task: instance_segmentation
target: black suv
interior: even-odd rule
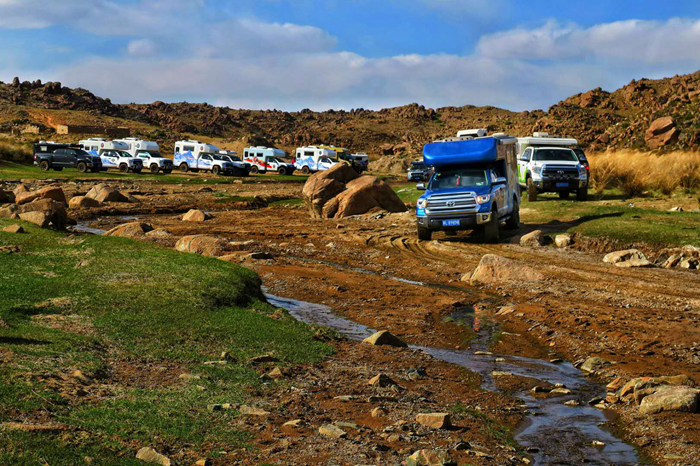
[[[424,165],[423,161],[416,161],[411,163],[411,167],[409,168],[407,177],[409,181],[428,181],[432,173],[431,168]]]
[[[93,172],[99,172],[102,168],[102,163],[100,157],[92,155],[76,146],[66,144],[44,143],[34,144],[34,164],[39,166],[44,171],[52,170],[60,171],[64,168],[77,168],[82,174],[89,170]]]

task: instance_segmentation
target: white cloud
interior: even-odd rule
[[[562,24],[552,20],[538,28],[518,28],[484,36],[480,39],[477,50],[481,55],[499,59],[531,59],[542,60],[591,59],[620,60],[626,62],[657,64],[690,60],[696,62],[700,61],[700,20],[682,19],[675,18],[664,22],[635,20],[620,21],[583,28],[575,24]]]
[[[131,40],[127,46],[127,51],[128,55],[135,57],[150,57],[156,54],[156,46],[152,40],[146,39]]]

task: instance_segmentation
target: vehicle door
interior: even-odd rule
[[[510,203],[509,196],[507,196],[508,187],[507,184],[502,184],[495,186],[492,190],[493,194],[497,204],[499,213],[507,212],[510,207]],[[499,176],[497,172],[493,169],[489,169],[489,177],[492,185]]]
[[[518,164],[518,179],[521,184],[526,184],[528,166],[532,157],[533,152],[533,148],[528,148],[519,156],[517,166]]]
[[[118,165],[119,159],[119,154],[114,151],[109,150],[102,153],[101,159],[104,165],[110,167],[114,167]]]
[[[150,167],[150,159],[149,155],[145,154],[141,153],[143,154],[139,154],[138,157],[142,162],[144,167]]]
[[[199,160],[198,168],[206,170],[211,170],[213,165],[213,159],[211,155],[206,154],[202,156],[201,156]]]
[[[276,170],[277,168],[277,164],[273,156],[266,156],[264,160],[264,163],[265,167],[271,170]]]

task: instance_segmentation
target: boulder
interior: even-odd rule
[[[472,284],[496,284],[512,282],[535,282],[544,280],[545,276],[540,272],[529,266],[520,263],[514,260],[491,254],[488,254],[483,256],[478,266],[471,276],[465,275],[461,281],[468,281]]]
[[[595,372],[601,370],[607,366],[613,364],[611,362],[599,357],[590,357],[580,366],[581,370],[588,372]]]
[[[17,196],[22,193],[28,192],[30,191],[27,186],[23,184],[18,184],[13,191],[13,193],[16,197]]]
[[[43,212],[34,211],[30,212],[22,213],[19,215],[21,220],[37,225],[41,228],[48,228],[51,222],[49,215]]]
[[[360,215],[377,208],[390,212],[403,212],[407,210],[405,205],[387,183],[372,176],[362,176],[346,184],[346,189],[324,205],[322,211],[322,217],[327,218],[343,218],[355,215]]]
[[[565,248],[571,245],[573,242],[572,236],[568,234],[560,234],[555,237],[555,243],[558,248]]]
[[[154,238],[167,239],[172,238],[172,234],[169,230],[160,228],[148,232],[147,231],[146,236],[150,238]]]
[[[647,267],[652,265],[643,253],[636,249],[630,249],[628,250],[617,251],[608,254],[604,257],[603,262],[613,264],[618,267]]]
[[[84,196],[77,196],[70,199],[69,204],[69,209],[87,208],[91,208],[98,207],[101,205],[99,201],[90,197]]]
[[[674,120],[670,117],[663,117],[654,121],[645,133],[645,140],[650,149],[654,150],[666,146],[675,144],[678,140],[680,136],[680,130],[677,129]]]
[[[693,379],[686,375],[678,375],[674,376],[646,377],[634,378],[623,385],[619,393],[620,397],[625,397],[629,395],[633,395],[639,390],[653,386],[665,385],[694,387],[695,385]],[[636,398],[642,398],[638,394]]]
[[[446,451],[440,450],[418,450],[404,461],[407,466],[441,466],[450,464],[454,464]]]
[[[322,218],[322,208],[328,201],[340,193],[345,190],[345,184],[359,176],[352,167],[343,163],[341,163],[328,170],[315,173],[306,182],[302,191],[302,196],[313,217]]]
[[[213,218],[212,215],[203,212],[200,210],[193,209],[189,211],[182,217],[182,221],[195,222],[202,222],[209,219]]]
[[[668,411],[677,411],[695,413],[699,411],[700,401],[700,390],[694,388],[683,386],[663,386],[657,388],[655,392],[645,397],[641,402],[639,409],[641,414],[653,414]]]
[[[139,450],[136,455],[136,458],[144,462],[149,463],[158,464],[162,466],[171,466],[171,460],[165,456],[158,453],[152,448],[148,447],[144,447]]]
[[[18,234],[25,233],[25,231],[21,225],[15,224],[3,228],[3,231],[9,233],[14,233]]]
[[[128,197],[124,195],[116,189],[112,188],[105,184],[102,183],[97,185],[90,189],[86,195],[86,197],[93,198],[101,203],[108,202],[129,202]]]
[[[40,212],[45,214],[51,224],[58,230],[64,230],[68,222],[68,216],[63,203],[51,199],[45,198],[43,199],[39,199],[27,204],[17,206],[15,212],[20,215],[24,213],[36,212]]]
[[[418,414],[416,418],[417,422],[422,425],[434,429],[446,429],[451,427],[451,421],[449,413],[432,413],[428,414]]]
[[[183,236],[175,245],[175,249],[181,252],[191,253],[209,256],[221,256],[226,249],[227,242],[220,238],[204,235]]]
[[[16,216],[17,216],[18,207],[15,204],[11,204],[5,207],[0,207],[0,218],[12,218]]]
[[[525,235],[521,237],[520,241],[520,245],[526,247],[539,247],[545,245],[545,236],[541,230],[536,230],[532,232]]]
[[[363,340],[363,344],[364,343],[377,346],[382,346],[407,347],[408,345],[397,337],[385,330],[378,332],[367,338]]]
[[[30,203],[39,199],[51,199],[66,205],[67,201],[63,190],[59,187],[48,187],[36,191],[26,192],[22,192],[16,196],[15,203],[19,205]]]
[[[123,224],[111,229],[104,234],[104,236],[116,236],[130,238],[141,237],[145,236],[147,232],[153,231],[153,227],[150,224],[138,222],[133,222],[131,223]]]

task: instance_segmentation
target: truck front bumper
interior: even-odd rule
[[[586,188],[588,184],[587,180],[576,179],[568,180],[559,180],[543,179],[534,181],[534,184],[538,191],[543,192],[566,192],[575,191],[579,189]]]
[[[477,213],[461,214],[448,217],[435,217],[427,216],[417,217],[417,222],[420,226],[428,229],[432,231],[451,231],[470,230],[480,225],[486,224],[491,221],[492,212],[484,212],[482,213]],[[447,226],[442,222],[449,221],[456,224]]]

